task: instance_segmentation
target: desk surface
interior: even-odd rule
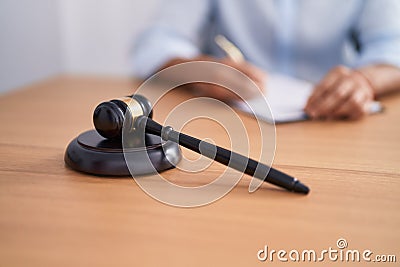
[[[162,204],[146,195],[132,179],[115,179],[90,176],[72,171],[64,165],[63,157],[66,146],[77,134],[92,127],[91,116],[94,108],[99,102],[131,93],[132,84],[129,80],[60,77],[0,97],[0,119],[2,123],[0,137],[0,265],[5,266],[168,266],[217,266],[224,265],[247,266],[261,264],[257,259],[257,251],[263,248],[292,250],[336,248],[336,242],[340,237],[347,240],[349,249],[371,250],[376,254],[395,254],[400,261],[400,95],[382,100],[387,109],[384,114],[372,116],[359,122],[306,122],[277,126],[277,142],[274,166],[297,177],[312,188],[309,196],[301,196],[266,185],[251,195],[247,190],[250,178],[245,176],[229,194],[215,203],[199,208],[177,208]],[[217,130],[202,126],[201,121],[187,128],[188,132],[224,143]],[[185,98],[185,94],[177,92],[167,96],[157,107],[156,118]],[[173,180],[184,184],[188,175],[177,170],[170,170],[166,175]],[[223,166],[214,164],[196,178],[206,177],[224,170]],[[247,127],[257,129],[251,118],[242,117]],[[250,144],[257,145],[250,137]]]

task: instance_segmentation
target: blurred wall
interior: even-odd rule
[[[152,19],[155,11],[161,0],[150,0],[144,1],[134,0],[0,0],[0,93],[9,90],[61,73],[78,74],[116,75],[123,76],[130,74],[130,60],[129,53],[135,38],[139,32],[145,28]]]
[[[16,88],[61,72],[63,68],[59,26],[59,10],[58,1],[52,0],[0,0],[0,92]]]
[[[64,40],[63,40],[66,71],[74,73],[89,73],[102,74],[125,75],[129,73],[129,53],[134,39],[140,31],[146,27],[151,20],[154,12],[160,0],[145,0],[147,1],[136,0],[61,0],[61,23]]]

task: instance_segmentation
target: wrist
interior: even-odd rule
[[[374,90],[374,95],[378,97],[385,94],[396,91],[400,90],[400,68],[391,65],[385,64],[377,64],[373,65],[365,66],[356,70],[365,76],[370,82]]]
[[[374,99],[376,95],[376,88],[372,80],[367,72],[362,69],[356,69],[352,72],[355,74],[362,80],[364,81],[364,82],[370,90],[373,96]]]

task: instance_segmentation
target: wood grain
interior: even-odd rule
[[[274,249],[311,249],[320,250],[336,246],[337,238],[346,238],[351,249],[369,249],[378,254],[394,254],[400,257],[400,111],[400,95],[382,100],[387,109],[384,114],[371,116],[359,122],[307,122],[276,126],[277,140],[274,166],[297,177],[312,188],[308,196],[296,195],[265,184],[252,195],[247,190],[250,178],[245,176],[230,193],[215,203],[199,208],[176,208],[161,203],[146,195],[131,178],[99,178],[75,172],[64,165],[63,158],[65,147],[77,134],[92,127],[91,114],[95,106],[102,101],[129,94],[137,84],[121,79],[74,77],[58,77],[0,97],[0,120],[2,124],[0,136],[0,266],[7,266],[238,266],[271,265],[257,261],[257,252],[266,245]],[[199,185],[213,179],[226,169],[220,164],[212,164],[207,170],[193,175],[175,169],[165,173],[166,179],[187,186]],[[204,120],[196,120],[184,127],[185,131],[203,138],[209,137],[219,144],[229,147],[230,141],[223,128],[210,125]],[[177,90],[166,96],[156,107],[156,119],[162,121],[172,108],[190,96]],[[250,117],[240,116],[249,132],[250,153],[254,158],[259,154],[258,131],[255,123]],[[281,263],[274,261],[274,265],[308,266],[309,263]],[[220,112],[215,106],[195,107]],[[337,262],[338,266],[351,265]],[[185,156],[193,157],[187,150]]]

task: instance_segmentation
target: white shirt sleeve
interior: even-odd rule
[[[169,60],[176,57],[185,58],[189,58],[194,57],[200,54],[201,40],[202,33],[210,21],[212,0],[166,0],[163,3],[153,25],[139,36],[133,51],[133,76],[144,79],[153,74],[164,64]]]
[[[362,10],[359,18],[356,24],[356,31],[358,35],[361,47],[360,55],[358,59],[355,63],[355,67],[358,67],[370,64],[382,63],[389,64],[400,67],[400,1],[396,0],[367,0]]]

